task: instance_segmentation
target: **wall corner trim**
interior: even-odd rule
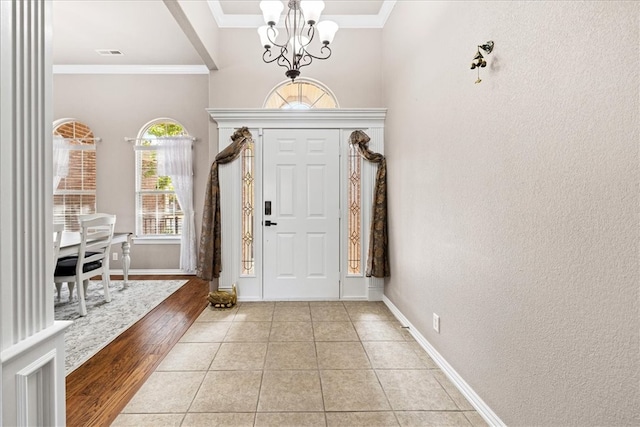
[[[146,269],[142,268],[140,269],[129,269],[128,274],[131,275],[193,275],[193,273],[188,273],[181,269]],[[123,269],[111,269],[110,272],[113,275],[123,275]],[[131,279],[128,280],[131,281]]]
[[[206,65],[133,65],[117,64],[113,65],[101,64],[53,64],[53,75],[66,74],[143,74],[148,75],[157,74],[182,75],[199,74],[208,75],[210,72]]]
[[[507,426],[466,382],[433,346],[417,330],[391,301],[385,294],[382,300],[402,325],[408,327],[411,334],[421,346],[429,355],[456,387],[490,426]]]

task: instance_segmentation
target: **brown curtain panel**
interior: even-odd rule
[[[244,127],[237,130],[231,137],[232,143],[217,155],[211,166],[205,197],[202,226],[198,258],[197,277],[209,281],[220,277],[221,266],[221,228],[220,195],[218,165],[228,163],[238,158],[247,143],[253,140],[248,128]]]
[[[381,278],[390,276],[388,245],[387,208],[386,185],[386,158],[381,154],[370,151],[368,145],[370,137],[360,130],[355,130],[350,136],[350,143],[355,146],[362,157],[371,162],[378,164],[374,194],[372,219],[370,229],[370,236],[367,265],[366,274],[367,277],[376,277]]]

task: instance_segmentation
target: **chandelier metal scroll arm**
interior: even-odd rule
[[[311,64],[313,60],[313,56],[309,54],[305,51],[305,55],[300,56],[297,62],[297,67],[298,69]]]
[[[262,58],[265,63],[271,63],[277,61],[277,64],[283,67],[290,68],[292,63],[285,57],[288,52],[286,46],[283,46],[280,53],[276,57],[270,48],[264,50]]]
[[[304,47],[308,46],[314,38],[315,36],[316,27],[314,26],[309,26],[308,30],[307,31],[307,36],[309,41],[307,43]]]
[[[284,54],[280,54],[276,59],[278,61],[275,63],[280,66],[289,69],[295,68],[295,63],[293,64],[288,60]]]
[[[271,44],[271,46],[275,46],[282,49],[286,49],[286,41],[285,44],[278,44],[276,41],[277,33],[274,27],[275,26],[270,25],[266,32],[266,34],[268,39]]]
[[[277,33],[273,25],[270,25],[266,32],[267,38],[271,46],[265,46],[265,50],[262,57],[264,63],[269,63],[276,62],[280,66],[289,69],[292,65],[290,61],[286,57],[288,51],[287,44],[280,44],[275,41]],[[281,49],[278,55],[274,56],[274,53],[271,49],[271,47],[275,47]]]
[[[332,53],[331,49],[328,44],[324,44],[320,50],[320,53],[323,53],[325,50],[329,52],[324,56],[318,56],[308,53],[308,51],[304,51],[306,52],[306,56],[310,57],[314,59],[324,60],[329,58],[330,57]],[[308,63],[304,65],[308,65],[312,62],[310,60],[309,63]]]

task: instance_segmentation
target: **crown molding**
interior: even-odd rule
[[[377,15],[328,15],[322,17],[334,21],[342,28],[377,29],[383,28],[387,20],[395,5],[396,0],[385,0],[382,5]],[[225,14],[222,9],[219,0],[206,0],[219,28],[256,28],[265,24],[262,15],[258,14],[245,15],[243,14]],[[282,21],[277,27],[283,27]]]
[[[209,74],[210,70],[204,65],[100,65],[79,64],[75,65],[53,65],[53,74],[171,74],[175,75],[180,74]]]
[[[268,127],[307,128],[334,128],[339,125],[346,128],[383,127],[386,114],[386,108],[368,108],[362,109],[354,108],[319,109],[297,110],[241,108],[207,108],[206,110],[212,120],[216,122],[219,128],[239,128],[251,124],[252,128]]]

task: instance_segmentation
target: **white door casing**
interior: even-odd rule
[[[339,182],[339,129],[270,129],[263,132],[263,196],[265,203],[271,202],[271,215],[263,215],[263,229],[263,290],[265,299],[296,299],[303,300],[339,298]]]
[[[264,216],[264,200],[269,200],[263,196],[263,134],[273,130],[292,129],[309,131],[330,130],[338,132],[337,148],[341,156],[333,173],[339,178],[339,203],[343,217],[340,221],[337,246],[334,251],[339,258],[339,300],[361,300],[380,301],[383,295],[384,279],[365,277],[364,272],[357,274],[348,273],[346,253],[349,237],[345,215],[347,203],[348,176],[346,159],[349,154],[349,136],[355,129],[363,130],[371,139],[369,146],[375,152],[384,153],[384,122],[387,111],[383,108],[287,110],[274,109],[210,108],[206,110],[218,128],[218,132],[211,140],[209,159],[212,163],[217,154],[231,143],[230,137],[236,129],[245,126],[249,128],[256,144],[255,179],[255,216],[253,234],[255,261],[255,275],[242,274],[242,169],[240,160],[220,166],[222,233],[222,268],[219,284],[220,289],[230,289],[233,283],[238,284],[238,301],[260,301],[268,299],[293,299],[289,297],[266,297],[263,287],[264,262],[270,255],[262,253],[263,233],[270,232],[280,227],[278,220]],[[362,224],[361,261],[365,264],[369,238],[368,233],[377,165],[363,161],[362,166],[361,218]],[[264,227],[261,222],[267,219],[277,223],[277,227]]]

